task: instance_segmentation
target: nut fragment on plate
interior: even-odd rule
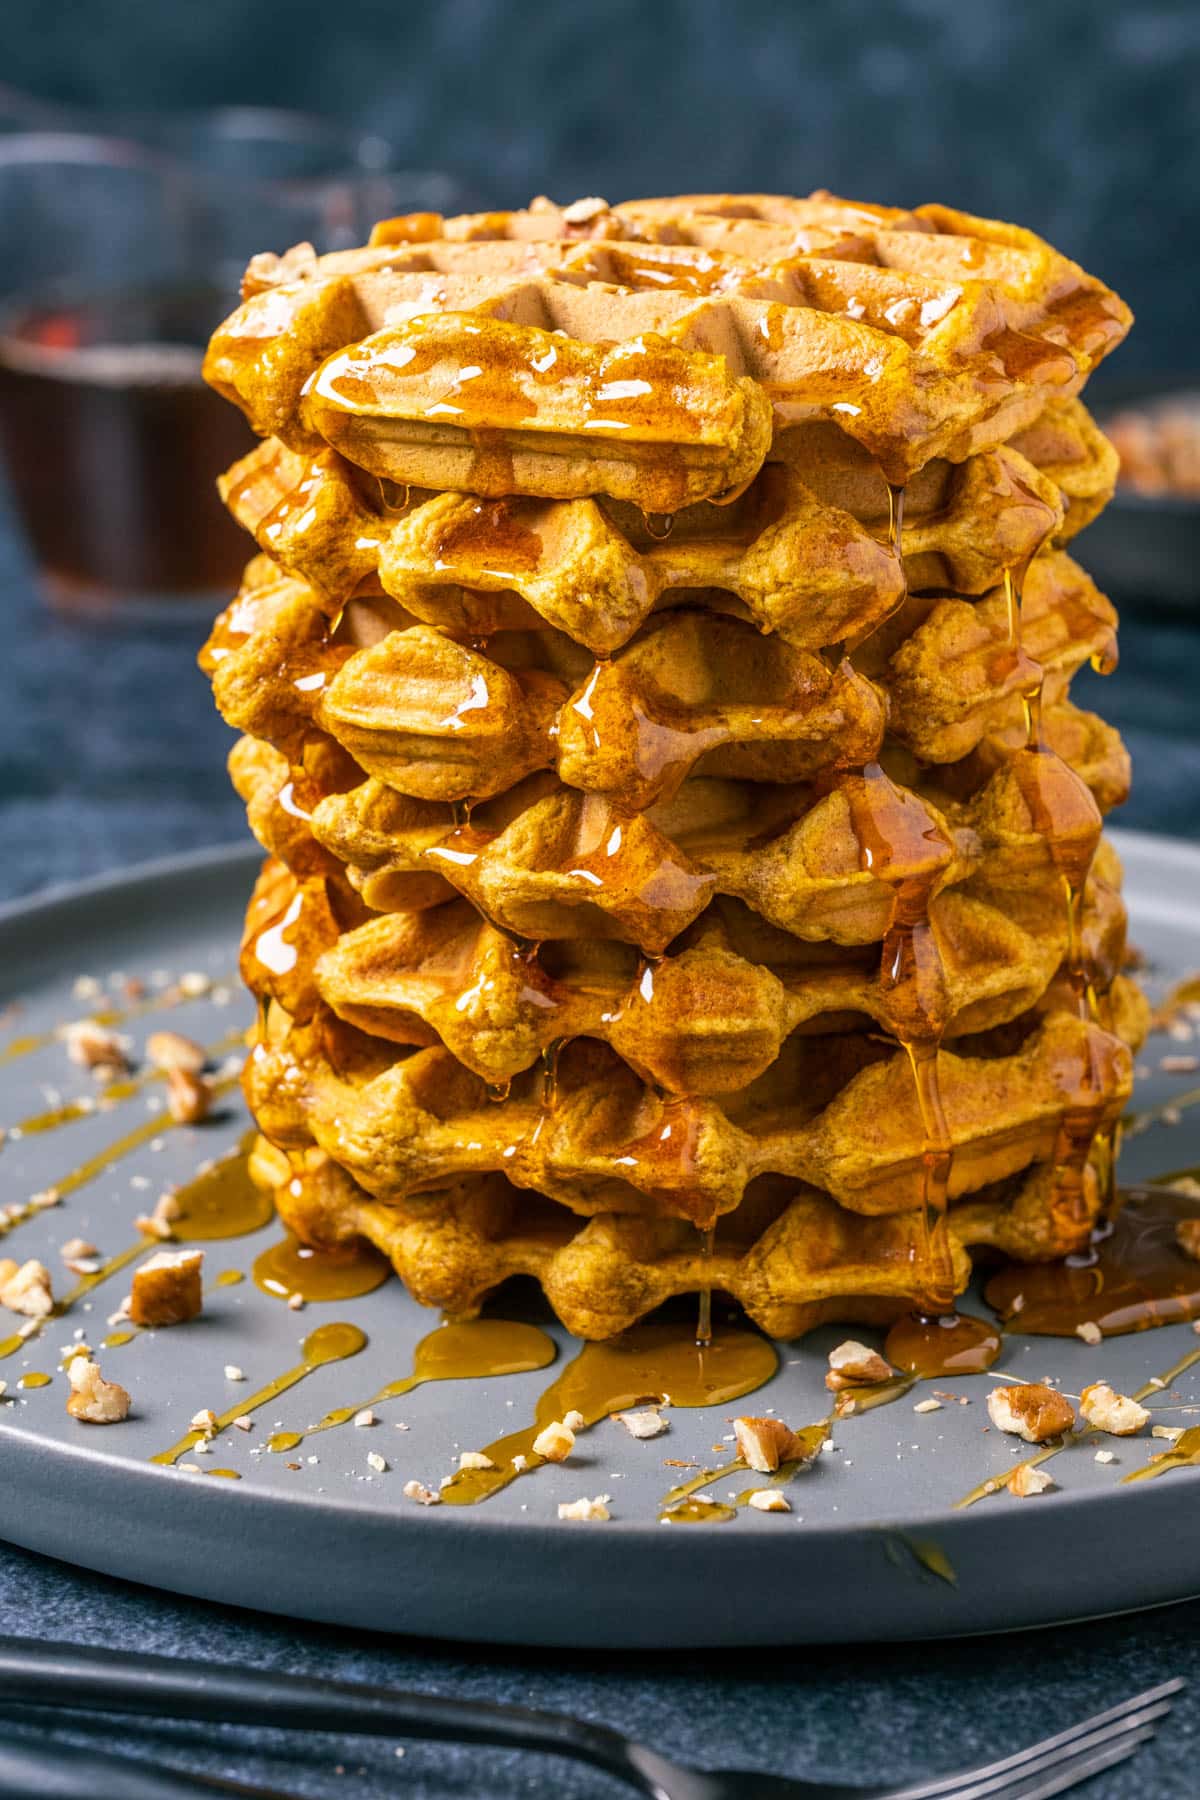
[[[1103,1341],[1103,1334],[1099,1325],[1093,1321],[1086,1321],[1076,1326],[1074,1334],[1084,1342],[1092,1346],[1097,1345]]]
[[[150,1328],[174,1325],[199,1317],[203,1306],[202,1281],[203,1251],[190,1249],[176,1252],[160,1251],[136,1268],[132,1277],[129,1311],[134,1324]]]
[[[65,1266],[71,1273],[81,1276],[97,1274],[103,1266],[97,1246],[82,1237],[73,1237],[62,1246],[60,1253]]]
[[[1195,1260],[1200,1261],[1200,1217],[1178,1221],[1176,1228],[1176,1239],[1184,1253]]]
[[[1028,1383],[995,1388],[989,1393],[987,1401],[988,1411],[994,1425],[1002,1431],[1015,1434],[1032,1443],[1045,1443],[1073,1428],[1076,1422],[1074,1412],[1068,1400],[1059,1392],[1041,1383]]]
[[[737,1417],[733,1422],[738,1455],[750,1468],[760,1473],[774,1473],[782,1463],[797,1460],[810,1461],[814,1453],[813,1445],[794,1432],[781,1420],[774,1418]]]
[[[584,1497],[572,1502],[558,1504],[557,1515],[560,1520],[607,1521],[612,1517],[608,1509],[609,1495],[605,1494],[591,1499]]]
[[[414,1479],[410,1479],[402,1488],[402,1492],[405,1497],[423,1506],[433,1506],[441,1503],[441,1495]]]
[[[67,1371],[70,1389],[65,1408],[72,1417],[88,1423],[103,1424],[123,1421],[128,1415],[132,1404],[129,1392],[118,1384],[104,1381],[98,1364],[82,1354],[72,1359]]]
[[[778,1489],[765,1488],[753,1491],[748,1497],[747,1504],[753,1509],[764,1512],[791,1512],[790,1504],[785,1497]]]
[[[50,1272],[38,1259],[31,1259],[20,1265],[10,1259],[0,1259],[0,1306],[32,1319],[46,1318],[53,1310],[54,1302]]]
[[[168,1191],[161,1194],[150,1215],[139,1215],[134,1222],[136,1229],[145,1235],[153,1236],[165,1241],[173,1236],[172,1225],[181,1215],[181,1207],[174,1193]]]
[[[878,1352],[855,1340],[846,1340],[831,1350],[828,1359],[829,1367],[824,1380],[828,1390],[836,1392],[853,1385],[871,1384],[891,1378],[896,1372]]]
[[[622,1424],[632,1437],[641,1440],[651,1439],[666,1432],[669,1428],[667,1421],[657,1409],[647,1409],[629,1413],[617,1413],[612,1416],[618,1423]]]
[[[190,1429],[214,1434],[217,1428],[217,1416],[212,1408],[203,1408],[191,1417]]]
[[[127,1070],[129,1066],[125,1043],[115,1034],[93,1020],[84,1019],[65,1025],[62,1033],[69,1060],[78,1066],[94,1070],[117,1072]]]
[[[157,1069],[163,1072],[180,1070],[196,1075],[203,1070],[207,1057],[202,1046],[181,1033],[171,1030],[159,1030],[149,1036],[146,1046],[146,1058]]]
[[[551,1462],[562,1462],[568,1457],[575,1444],[575,1433],[564,1421],[555,1421],[547,1425],[535,1438],[531,1447],[535,1454]]]
[[[465,1471],[480,1471],[493,1470],[497,1467],[492,1459],[484,1453],[475,1451],[465,1451],[460,1454],[459,1461],[459,1469]]]
[[[169,1070],[167,1076],[167,1109],[173,1121],[182,1124],[195,1124],[201,1122],[208,1116],[214,1097],[212,1084],[202,1076],[178,1067]]]
[[[1080,1410],[1085,1420],[1094,1427],[1110,1435],[1131,1436],[1142,1430],[1151,1417],[1149,1411],[1135,1400],[1117,1393],[1107,1382],[1097,1382],[1085,1387],[1080,1398]]]
[[[1032,1497],[1045,1492],[1054,1486],[1052,1476],[1028,1463],[1022,1463],[1012,1470],[1008,1478],[1007,1486],[1009,1493],[1019,1498]]]

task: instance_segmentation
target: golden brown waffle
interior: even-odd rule
[[[622,1328],[672,1294],[721,1287],[773,1332],[950,1303],[981,1244],[1033,1259],[1080,1247],[1096,1212],[1146,1006],[1122,975],[1126,917],[1101,816],[1125,795],[1129,763],[1117,734],[1068,698],[1077,669],[1115,665],[1115,613],[1064,548],[1112,492],[1115,458],[1076,395],[1130,322],[1113,294],[1029,233],[940,208],[863,208],[825,195],[709,197],[386,221],[365,251],[256,258],[205,366],[267,441],[228,473],[221,491],[261,549],[202,654],[223,715],[244,734],[229,765],[267,859],[248,910],[241,970],[263,1005],[245,1086],[265,1141],[256,1159],[289,1224],[317,1244],[363,1235],[381,1246],[421,1300],[469,1312],[509,1273],[533,1275],[571,1328],[593,1337]]]
[[[233,467],[219,485],[230,509],[281,567],[311,583],[332,605],[340,604],[371,576],[416,619],[474,636],[548,621],[601,655],[622,645],[653,609],[719,590],[755,621],[802,648],[820,647],[865,633],[887,616],[908,587],[981,592],[1001,581],[1005,569],[1022,567],[1049,536],[1069,537],[1111,491],[1116,470],[1110,449],[1077,401],[1054,407],[1026,437],[1053,465],[1049,476],[1009,445],[954,466],[941,460],[927,466],[906,490],[903,534],[897,532],[887,491],[869,457],[833,429],[811,433],[799,467],[768,466],[740,499],[724,507],[699,505],[677,514],[667,535],[655,537],[637,509],[588,500],[546,501],[410,491],[392,496],[331,451],[306,459],[271,439]],[[903,572],[895,552],[894,536],[903,544]]]
[[[469,1176],[498,1172],[581,1213],[630,1212],[688,1219],[702,1227],[738,1206],[749,1183],[766,1174],[784,1175],[819,1188],[853,1211],[872,1214],[905,1212],[921,1205],[925,1136],[908,1059],[878,1034],[791,1035],[766,1073],[736,1093],[720,1097],[663,1097],[605,1045],[580,1038],[552,1057],[548,1068],[520,1075],[497,1106],[486,1085],[440,1046],[397,1058],[395,1049],[318,1013],[306,1026],[279,1019],[248,1061],[244,1081],[252,1110],[266,1136],[285,1149],[305,1149],[314,1142],[377,1198],[392,1202]],[[942,1050],[939,1065],[947,1128],[954,1150],[948,1193],[957,1198],[1055,1156],[1065,1116],[1088,1121],[1089,1135],[1115,1123],[1131,1090],[1131,1058],[1122,1038],[1065,1012],[1049,1011],[1018,1047],[1005,1055]],[[1114,1025],[1138,1040],[1145,1017],[1120,980],[1114,989]]]
[[[289,1158],[260,1137],[251,1163],[256,1180],[275,1191],[278,1212],[303,1241],[327,1248],[365,1238],[385,1253],[417,1301],[455,1317],[473,1316],[496,1287],[515,1275],[536,1279],[569,1332],[595,1340],[619,1333],[671,1297],[715,1287],[735,1298],[768,1334],[791,1339],[825,1322],[889,1323],[912,1305],[914,1267],[920,1252],[920,1224],[915,1214],[868,1216],[848,1212],[815,1190],[771,1179],[755,1183],[739,1208],[719,1221],[710,1256],[702,1253],[694,1230],[681,1220],[597,1213],[582,1224],[570,1211],[495,1176],[470,1177],[450,1188],[387,1205],[374,1200],[321,1151],[309,1151]],[[1072,1227],[1056,1214],[1051,1203],[1051,1171],[1045,1164],[949,1209],[954,1291],[963,1291],[971,1274],[968,1247],[987,1247],[1025,1261],[1049,1260],[1082,1247],[1098,1210],[1099,1188],[1090,1167],[1085,1177],[1086,1214]]]
[[[987,736],[1021,724],[1024,696],[1040,681],[1043,706],[1056,707],[1083,661],[1115,662],[1115,612],[1065,553],[1041,555],[1030,569],[1018,612],[1001,589],[977,601],[911,598],[896,616],[896,625],[863,647],[859,662],[804,651],[723,613],[688,609],[655,619],[612,659],[596,664],[589,653],[552,628],[501,632],[483,647],[416,623],[381,595],[349,600],[333,630],[313,589],[285,577],[244,592],[218,623],[208,651],[216,700],[228,722],[294,754],[316,727],[334,738],[356,764],[403,795],[445,801],[488,798],[539,769],[555,768],[565,783],[638,810],[667,799],[690,772],[778,783],[806,781],[828,770],[862,767],[881,753],[886,725],[927,762],[961,761]]]
[[[297,878],[268,860],[248,911],[241,972],[253,992],[277,999],[294,1019],[308,1020],[322,999],[344,1022],[401,1046],[445,1045],[464,1066],[499,1089],[561,1042],[585,1035],[608,1043],[646,1080],[675,1093],[735,1093],[767,1071],[791,1032],[890,1031],[891,1009],[874,945],[861,950],[808,944],[765,923],[738,901],[715,901],[663,958],[650,966],[629,946],[600,940],[540,946],[516,944],[462,900],[429,911],[373,917],[356,929],[342,929],[347,899],[326,877]],[[945,979],[943,1038],[949,1041],[1008,1023],[1039,1003],[1068,949],[1066,916],[1057,886],[1019,886],[998,894],[971,883],[936,896],[929,913]],[[1105,989],[1122,965],[1126,916],[1118,894],[1120,869],[1110,847],[1103,844],[1092,868],[1083,915],[1084,948]]]
[[[405,484],[486,494],[612,495],[658,513],[738,492],[787,433],[828,421],[865,448],[897,484],[941,454],[957,462],[1032,423],[1049,399],[1069,398],[1129,327],[1129,312],[1112,293],[1030,233],[935,206],[891,218],[842,201],[699,196],[620,208],[586,221],[584,242],[570,220],[491,215],[484,221],[407,221],[380,247],[323,258],[256,259],[248,298],[212,339],[205,375],[244,410],[256,430],[303,450],[328,444],[368,471]]]
[[[311,823],[318,840],[346,865],[353,884],[373,911],[408,911],[437,901],[428,884],[432,871],[502,929],[529,940],[614,938],[659,955],[720,893],[741,899],[769,923],[809,940],[863,945],[883,939],[900,885],[916,881],[931,896],[974,876],[995,889],[1042,879],[1053,885],[1068,862],[1085,867],[1100,835],[1101,815],[1085,783],[1052,750],[1015,752],[967,800],[930,788],[930,799],[889,779],[882,769],[836,775],[821,789],[706,779],[688,780],[669,801],[633,815],[539,775],[474,811],[470,825],[452,825],[443,806],[400,796],[376,780],[318,802]],[[876,850],[882,841],[893,852],[885,863]]]

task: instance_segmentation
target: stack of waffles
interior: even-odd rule
[[[256,257],[239,308],[212,339],[206,373],[264,440],[222,483],[226,502],[260,547],[201,657],[223,716],[240,731],[232,775],[267,858],[247,915],[242,972],[262,1004],[245,1085],[261,1134],[255,1165],[294,1231],[316,1245],[373,1240],[420,1300],[466,1315],[511,1274],[534,1276],[571,1331],[602,1338],[679,1292],[726,1291],[773,1334],[952,1305],[981,1247],[1036,1261],[1080,1248],[1102,1209],[1145,1007],[1127,977],[1119,865],[1100,828],[1127,790],[1128,761],[1116,732],[1067,697],[1076,670],[1115,664],[1115,614],[1069,551],[1111,492],[1116,461],[1077,395],[1130,320],[1116,296],[1028,232],[931,205],[905,212],[818,196],[714,196],[386,221],[361,252]]]

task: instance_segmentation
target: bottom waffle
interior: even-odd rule
[[[323,1249],[366,1238],[386,1255],[416,1301],[458,1317],[475,1315],[491,1292],[514,1275],[534,1278],[566,1328],[581,1339],[603,1339],[622,1331],[671,1297],[710,1289],[730,1294],[762,1329],[774,1337],[794,1338],[822,1323],[888,1324],[912,1306],[922,1227],[916,1211],[873,1217],[848,1212],[820,1190],[769,1177],[751,1185],[738,1209],[720,1220],[709,1255],[696,1231],[679,1219],[601,1213],[585,1220],[537,1193],[515,1187],[501,1174],[471,1177],[440,1191],[388,1205],[374,1200],[323,1152],[313,1149],[288,1156],[260,1136],[250,1164],[256,1180],[273,1189],[281,1219],[303,1240]],[[1091,1164],[1084,1173],[1085,1212],[1068,1226],[1054,1205],[1054,1167],[1046,1162],[951,1207],[948,1219],[955,1293],[963,1292],[972,1274],[969,1248],[987,1247],[1027,1261],[1048,1260],[1080,1249],[1099,1210],[1099,1182]]]

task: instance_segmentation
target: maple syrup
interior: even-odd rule
[[[464,1321],[448,1321],[422,1339],[415,1348],[411,1373],[386,1384],[366,1400],[331,1410],[316,1424],[303,1431],[278,1432],[267,1441],[270,1452],[281,1453],[294,1449],[309,1436],[345,1425],[363,1410],[404,1395],[424,1384],[437,1381],[492,1378],[534,1371],[552,1364],[558,1352],[554,1340],[538,1327],[498,1318],[483,1318]]]
[[[987,1282],[984,1291],[989,1306],[1023,1333],[1072,1337],[1081,1325],[1094,1324],[1108,1337],[1200,1317],[1200,1264],[1181,1249],[1175,1230],[1181,1222],[1200,1218],[1200,1206],[1194,1198],[1161,1187],[1128,1189],[1115,1216],[1098,1224],[1084,1252],[1050,1264],[1008,1265]]]
[[[348,1323],[331,1323],[317,1328],[305,1338],[301,1347],[301,1361],[248,1398],[219,1415],[211,1431],[189,1430],[174,1446],[149,1458],[152,1463],[162,1466],[171,1466],[198,1443],[211,1438],[230,1427],[236,1418],[244,1416],[273,1401],[319,1368],[358,1355],[367,1344],[367,1336],[357,1327]]]
[[[306,1302],[344,1301],[370,1293],[383,1284],[393,1273],[390,1262],[372,1247],[364,1243],[319,1250],[305,1245],[289,1233],[280,1241],[267,1247],[255,1260],[252,1272],[257,1287],[278,1299],[288,1300],[297,1293]]]
[[[888,1333],[883,1354],[895,1368],[920,1379],[934,1379],[982,1373],[996,1362],[1002,1350],[1002,1335],[996,1327],[970,1315],[953,1312],[937,1316],[910,1314],[898,1320]]]
[[[892,886],[892,901],[882,944],[880,982],[886,1025],[908,1056],[922,1128],[921,1255],[915,1275],[922,1312],[938,1314],[948,1311],[954,1296],[953,1262],[945,1218],[952,1161],[952,1144],[941,1096],[937,1059],[949,1009],[945,973],[930,910],[932,894],[954,859],[954,847],[935,818],[915,794],[897,788],[878,763],[871,763],[846,790],[863,869]]]
[[[541,1466],[544,1460],[533,1452],[533,1442],[543,1428],[574,1409],[590,1425],[611,1414],[648,1400],[686,1407],[726,1404],[760,1388],[778,1369],[778,1355],[772,1343],[757,1331],[733,1326],[715,1335],[709,1346],[696,1346],[676,1323],[654,1321],[638,1325],[614,1339],[588,1343],[537,1400],[534,1423],[483,1448],[495,1468],[460,1470],[441,1491],[442,1503],[454,1505],[474,1504],[489,1498],[524,1472],[513,1467],[513,1457],[525,1457],[527,1472]]]

